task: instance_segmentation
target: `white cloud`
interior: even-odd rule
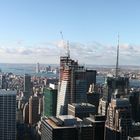
[[[17,63],[34,63],[38,62],[43,63],[59,63],[59,56],[61,55],[65,55],[66,53],[66,43],[61,40],[60,41],[56,41],[47,43],[40,43],[33,45],[27,44],[23,41],[19,41],[15,43],[5,44],[0,44],[0,62]],[[108,45],[104,45],[100,43],[96,42],[93,42],[85,44],[76,42],[71,42],[69,43],[71,55],[72,58],[77,60],[81,63],[90,64],[115,64],[116,60],[116,54],[117,46]],[[139,65],[140,63],[139,61],[140,57],[140,46],[138,45],[125,44],[127,43],[120,45],[120,58],[119,63],[122,64],[130,64]]]

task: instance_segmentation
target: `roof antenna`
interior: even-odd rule
[[[120,37],[118,33],[118,41],[117,50],[117,54],[116,67],[116,71],[115,76],[118,77],[118,73],[119,67],[118,69],[119,61],[119,39]]]
[[[69,59],[70,57],[70,52],[69,45],[69,41],[67,41],[67,44],[65,48],[65,46],[64,39],[62,31],[60,31],[61,36],[63,43],[63,45],[66,50],[66,55]]]

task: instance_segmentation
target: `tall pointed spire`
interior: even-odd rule
[[[119,33],[118,36],[118,41],[117,50],[117,54],[116,67],[116,71],[115,76],[118,77],[118,73],[119,67],[118,69],[119,65]]]

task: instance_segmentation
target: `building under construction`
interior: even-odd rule
[[[96,71],[92,70],[86,70],[84,66],[80,66],[77,61],[71,59],[69,54],[68,56],[66,56],[60,57],[60,75],[58,89],[57,107],[57,115],[65,115],[67,114],[68,104],[75,103],[80,103],[88,101],[86,97],[87,87],[89,88],[90,84],[95,83],[96,83]]]

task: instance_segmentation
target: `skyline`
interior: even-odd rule
[[[115,65],[116,61],[117,39],[118,31],[120,35],[120,57],[119,64],[124,65],[140,65],[139,58],[140,60],[140,43],[139,38],[140,34],[140,30],[139,26],[140,20],[138,16],[140,13],[139,5],[140,3],[139,1],[123,0],[124,1],[119,0],[115,1],[109,0],[93,0],[84,1],[78,0],[76,2],[73,0],[68,1],[63,0],[59,1],[55,0],[53,2],[48,0],[29,0],[21,0],[20,2],[17,0],[9,1],[11,0],[0,1],[0,17],[2,22],[0,24],[0,63],[38,63],[59,63],[59,56],[65,54],[61,52],[66,50],[62,46],[62,42],[60,32],[62,30],[65,41],[69,40],[70,44],[71,57],[78,60],[81,64],[100,64]]]

